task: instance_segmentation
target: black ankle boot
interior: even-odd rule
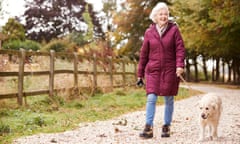
[[[140,133],[139,137],[144,138],[148,139],[146,138],[152,138],[153,136],[153,130],[152,126],[148,125],[145,125],[145,127],[142,133]]]
[[[170,126],[168,125],[163,125],[162,130],[162,132],[161,137],[170,137]]]

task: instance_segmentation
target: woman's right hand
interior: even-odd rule
[[[137,83],[136,82],[137,86],[142,87],[144,84],[143,80],[141,79],[143,78],[138,78]]]

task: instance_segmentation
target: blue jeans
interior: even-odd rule
[[[153,122],[155,114],[156,104],[158,96],[155,94],[152,93],[147,95],[146,114],[146,124],[153,126]],[[164,101],[165,105],[164,112],[164,125],[171,125],[173,112],[174,108],[174,96],[164,96]]]

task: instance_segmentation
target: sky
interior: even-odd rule
[[[6,13],[4,13],[3,17],[0,17],[0,26],[2,26],[6,23],[9,18],[17,16],[21,16],[24,12],[24,4],[25,4],[24,0],[3,0],[3,7],[2,7],[5,12],[6,10]],[[102,4],[102,0],[86,0],[87,2],[92,3],[93,3],[94,8],[96,11],[100,11],[101,10],[103,6]]]
[[[24,10],[24,1],[22,0],[17,0],[17,4],[16,5],[16,0],[3,0],[2,7],[3,11],[6,11],[3,16],[2,18],[1,16],[0,25],[4,25],[7,21],[9,17],[10,18],[16,16],[21,16],[19,15],[23,14]]]

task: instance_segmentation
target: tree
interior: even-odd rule
[[[2,4],[3,0],[0,0],[0,18],[2,15]]]
[[[113,21],[115,25],[116,23],[116,30],[114,31],[115,43],[121,45],[121,49],[119,50],[119,54],[122,55],[128,56],[134,58],[138,57],[137,51],[138,52],[141,46],[144,33],[144,32],[149,26],[152,23],[150,19],[149,20],[149,15],[152,9],[159,1],[160,0],[147,0],[149,1],[143,0],[126,0],[126,2],[122,4],[121,8],[122,10],[116,13]],[[166,4],[171,4],[166,0],[162,0],[162,1],[168,3]]]
[[[0,18],[2,18],[2,0],[0,0]],[[1,32],[0,31],[0,50],[2,46],[2,41],[3,37],[2,39],[3,36]],[[1,31],[1,27],[0,30]]]
[[[2,32],[6,37],[5,42],[7,42],[11,40],[25,40],[25,31],[24,26],[15,19],[11,18],[7,20],[9,21],[5,24],[6,25],[2,27]]]
[[[85,31],[85,33],[77,32],[76,31],[72,32],[69,36],[70,41],[75,42],[73,43],[77,43],[75,44],[80,47],[90,43],[94,41],[94,26],[92,22],[92,19],[89,13],[88,12],[84,12],[82,16],[84,20],[85,21],[88,28]],[[85,8],[88,9],[88,6]]]
[[[114,44],[113,43],[111,39],[112,35],[113,36],[112,32],[114,31],[114,26],[116,26],[112,23],[114,15],[116,14],[117,7],[117,3],[116,0],[103,0],[103,12],[105,13],[104,20],[103,20],[105,25],[106,37],[105,41],[107,42],[107,46],[108,48],[112,48]]]
[[[212,74],[213,80],[219,80],[219,59],[223,62],[237,66],[236,70],[239,71],[239,63],[240,48],[238,43],[240,35],[240,17],[239,19],[240,10],[239,12],[240,6],[238,0],[203,0],[199,1],[189,0],[183,0],[181,1],[177,1],[174,6],[174,12],[181,16],[178,20],[181,26],[181,28],[185,42],[186,47],[188,52],[194,52],[194,54],[201,55],[204,57],[203,60],[206,60],[210,58],[215,61],[215,69],[213,66],[213,72]],[[228,71],[230,72],[233,70],[229,69]],[[240,74],[239,72],[234,72]]]
[[[199,1],[191,0],[183,0],[181,1],[176,1],[173,5],[173,7],[171,11],[174,16],[177,16],[176,19],[177,22],[181,31],[183,37],[186,50],[186,78],[188,81],[192,80],[191,75],[191,66],[195,67],[194,68],[194,81],[199,81],[198,73],[199,73],[197,65],[198,65],[198,61],[197,60],[198,56],[202,55],[204,57],[203,60],[203,69],[206,70],[205,63],[205,59],[207,55],[206,51],[204,48],[210,45],[205,41],[204,40],[209,38],[208,34],[207,34],[205,29],[201,25],[203,24],[200,22],[202,18],[208,18],[207,14],[203,9],[201,12],[201,7],[199,3]],[[208,76],[206,72],[205,75],[205,79],[208,79]]]
[[[215,61],[215,69],[212,74],[213,80],[220,81],[219,77],[220,69],[220,59],[224,63],[230,63],[232,68],[228,70],[229,72],[233,71],[234,83],[240,83],[240,56],[239,58],[240,52],[240,47],[238,43],[240,39],[240,17],[239,19],[240,10],[239,12],[240,6],[239,1],[235,0],[205,0],[201,2],[201,9],[205,11],[207,17],[203,17],[200,22],[202,23],[202,29],[205,28],[206,33],[209,37],[202,40],[206,43],[210,45],[208,47],[205,44],[205,49],[210,57],[211,56]]]
[[[97,16],[96,17],[97,13],[93,11],[93,8],[91,4],[87,3],[83,0],[33,0],[35,1],[29,0],[25,0],[27,1],[26,8],[27,8],[24,14],[26,22],[25,28],[27,31],[27,37],[33,40],[40,41],[44,41],[49,42],[51,39],[61,37],[73,32],[77,32],[84,33],[86,30],[86,21],[84,20],[83,13],[87,11],[91,17],[92,23],[94,26],[93,30],[95,37],[99,38],[100,37],[104,37],[104,33],[102,32],[101,25]]]

